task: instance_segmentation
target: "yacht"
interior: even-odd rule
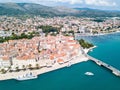
[[[93,76],[95,74],[91,72],[86,72],[85,75]]]
[[[24,80],[35,79],[37,78],[37,75],[33,75],[32,73],[27,73],[27,74],[19,76],[16,78],[15,79],[20,81]]]

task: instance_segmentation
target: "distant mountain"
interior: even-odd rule
[[[45,6],[39,5],[39,4],[25,3],[0,3],[0,15],[26,15],[24,14],[36,15],[47,16],[45,15],[49,16],[53,16],[52,15],[54,16],[57,15],[58,12],[53,8]]]
[[[0,3],[0,15],[11,15],[9,16],[14,15],[34,15],[49,16],[62,16],[71,15],[77,12],[77,10],[68,8],[52,7],[44,6],[39,4],[27,3]]]
[[[73,9],[80,10],[95,10],[97,9],[85,8],[75,8]]]
[[[56,10],[62,13],[67,13],[65,14],[70,13],[79,13],[79,11],[75,9],[70,8],[62,6],[57,6],[59,7],[54,7]]]
[[[104,10],[95,9],[87,8],[75,8],[73,9],[79,10],[80,13],[78,14],[79,16],[92,17],[120,17],[120,11],[116,11]]]
[[[71,16],[86,17],[107,17],[120,16],[120,13],[117,11],[106,11],[94,9],[86,8],[75,8],[71,9],[73,8],[61,7],[52,7],[44,6],[39,4],[27,3],[0,3],[0,15],[7,15],[11,16],[16,15],[14,16],[21,15],[38,15],[46,17],[46,16],[50,17],[57,16]]]

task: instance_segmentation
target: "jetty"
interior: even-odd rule
[[[102,66],[106,68],[111,71],[112,71],[113,74],[120,77],[120,70],[119,70],[116,68],[102,61],[91,56],[86,53],[82,47],[80,47],[80,49],[83,55],[89,59],[90,60],[96,63],[97,65]],[[93,46],[92,48],[88,49],[90,50],[94,48]]]
[[[113,74],[117,76],[120,76],[120,70],[119,70],[112,66],[102,61],[91,56],[87,54],[85,54],[86,57],[94,62],[100,66],[102,66],[112,71]]]

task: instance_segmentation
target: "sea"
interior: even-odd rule
[[[103,67],[99,66],[95,63],[89,60],[90,61],[80,63],[69,67],[67,67],[54,71],[40,75],[39,76],[37,79],[32,80],[20,81],[14,80],[10,80],[0,81],[0,90],[120,90],[120,77],[115,76],[111,71]],[[77,37],[77,39],[81,39],[82,38],[89,42],[90,42],[97,46],[97,47],[88,53],[88,54],[105,62],[111,65],[120,70],[120,33],[115,33],[117,34],[111,34],[107,35],[97,36]],[[89,76],[85,75],[85,72],[91,72],[95,74],[93,76]]]

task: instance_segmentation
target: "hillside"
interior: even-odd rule
[[[14,16],[21,15],[38,15],[46,17],[47,15],[47,17],[60,16],[71,16],[86,17],[107,17],[120,16],[120,15],[119,11],[111,12],[113,11],[106,11],[94,9],[84,8],[73,8],[75,9],[64,7],[52,7],[44,6],[39,4],[27,3],[0,3],[0,15],[5,15],[12,16],[16,15]]]
[[[97,9],[85,8],[73,8],[80,11],[78,15],[80,16],[89,17],[120,17],[120,11],[116,11],[102,10]]]

